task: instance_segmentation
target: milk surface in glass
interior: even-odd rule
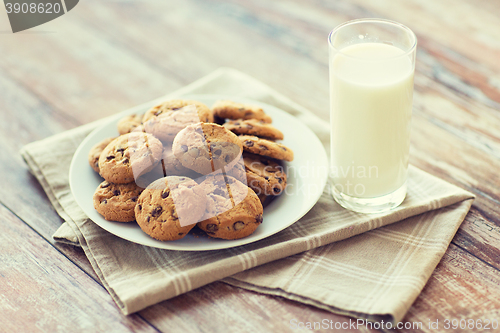
[[[414,68],[410,59],[403,50],[395,46],[381,43],[368,42],[351,45],[341,49],[331,60],[331,74],[332,178],[336,189],[350,196],[362,198],[372,198],[386,195],[400,188],[406,180],[409,155],[410,131],[410,122],[412,107],[413,81]]]

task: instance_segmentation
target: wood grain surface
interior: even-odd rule
[[[81,249],[53,242],[51,235],[62,224],[35,178],[31,176],[18,151],[24,144],[50,136],[156,98],[185,85],[222,66],[232,67],[250,74],[327,120],[329,112],[327,34],[337,25],[347,20],[365,17],[379,17],[398,21],[410,27],[417,35],[418,43],[410,162],[423,170],[475,193],[477,198],[443,259],[405,318],[409,322],[452,319],[500,319],[500,2],[483,0],[414,0],[398,1],[338,0],[258,0],[108,1],[84,0],[65,16],[28,31],[12,34],[4,8],[0,6],[0,170],[3,179],[0,188],[0,313],[1,331],[40,332],[162,331],[169,332],[289,332],[292,318],[302,322],[323,320],[346,321],[350,319],[298,303],[239,289],[220,283],[214,283],[126,317],[122,315],[98,280]],[[469,330],[431,330],[425,324],[421,330],[399,330],[403,332],[465,332]]]

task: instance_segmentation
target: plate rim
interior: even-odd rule
[[[86,213],[86,209],[81,205],[77,198],[75,186],[74,174],[78,157],[80,157],[83,149],[94,136],[104,127],[109,126],[110,123],[115,122],[122,117],[153,106],[158,103],[164,100],[177,98],[188,99],[232,100],[232,101],[251,104],[260,106],[264,108],[268,107],[276,109],[280,112],[284,113],[291,118],[297,120],[293,115],[276,106],[260,101],[244,97],[218,94],[186,94],[181,96],[170,95],[153,100],[120,112],[105,118],[104,122],[87,134],[75,151],[70,164],[69,175],[69,183],[71,192],[77,204],[87,217],[91,221],[104,230],[120,238],[131,242],[137,244],[150,247],[175,251],[192,252],[201,252],[228,249],[250,244],[263,240],[277,234],[297,222],[314,207],[323,193],[327,183],[328,175],[328,160],[325,148],[315,133],[306,125],[299,121],[296,122],[305,129],[315,141],[314,145],[321,148],[319,159],[323,161],[326,167],[320,178],[321,188],[310,201],[309,205],[302,209],[300,213],[289,222],[278,228],[269,234],[265,234],[255,238],[247,237],[235,240],[226,240],[215,243],[213,248],[178,248],[174,246],[168,246],[174,242],[164,242],[151,238],[153,244],[145,244],[136,240],[117,234],[101,223],[95,221]]]

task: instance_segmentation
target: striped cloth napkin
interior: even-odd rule
[[[267,239],[231,249],[193,253],[157,249],[128,242],[105,231],[88,219],[73,198],[68,183],[69,165],[75,150],[88,133],[103,121],[98,121],[25,146],[21,153],[33,173],[41,183],[56,210],[66,222],[55,232],[54,239],[82,247],[100,279],[124,314],[128,314],[218,280],[240,287],[268,294],[277,295],[334,312],[368,320],[399,322],[417,297],[440,260],[472,204],[472,194],[413,167],[409,171],[407,198],[399,208],[385,214],[367,215],[354,213],[337,206],[327,190],[309,213],[290,227]],[[218,94],[250,98],[274,105],[297,117],[314,131],[326,146],[329,140],[329,125],[311,113],[255,79],[232,69],[223,68],[172,94],[180,97],[187,94]]]

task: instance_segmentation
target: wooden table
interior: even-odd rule
[[[62,222],[34,177],[30,175],[18,152],[24,144],[47,137],[156,98],[181,87],[225,65],[249,73],[327,120],[329,111],[327,35],[332,28],[346,20],[365,17],[380,17],[400,21],[414,30],[419,38],[413,115],[411,164],[476,194],[477,199],[441,262],[405,318],[409,322],[424,322],[423,331],[428,332],[428,320],[500,319],[500,2],[484,0],[412,0],[400,1],[338,0],[334,1],[264,0],[103,1],[85,0],[67,14],[49,23],[21,33],[12,34],[3,7],[0,16],[0,168],[1,174],[0,203],[0,331],[17,332],[135,331],[140,332],[291,332],[290,319],[302,322],[327,320],[346,321],[350,319],[280,298],[257,294],[220,283],[214,283],[128,316],[123,316],[97,278],[80,248],[55,243],[50,237]]]

